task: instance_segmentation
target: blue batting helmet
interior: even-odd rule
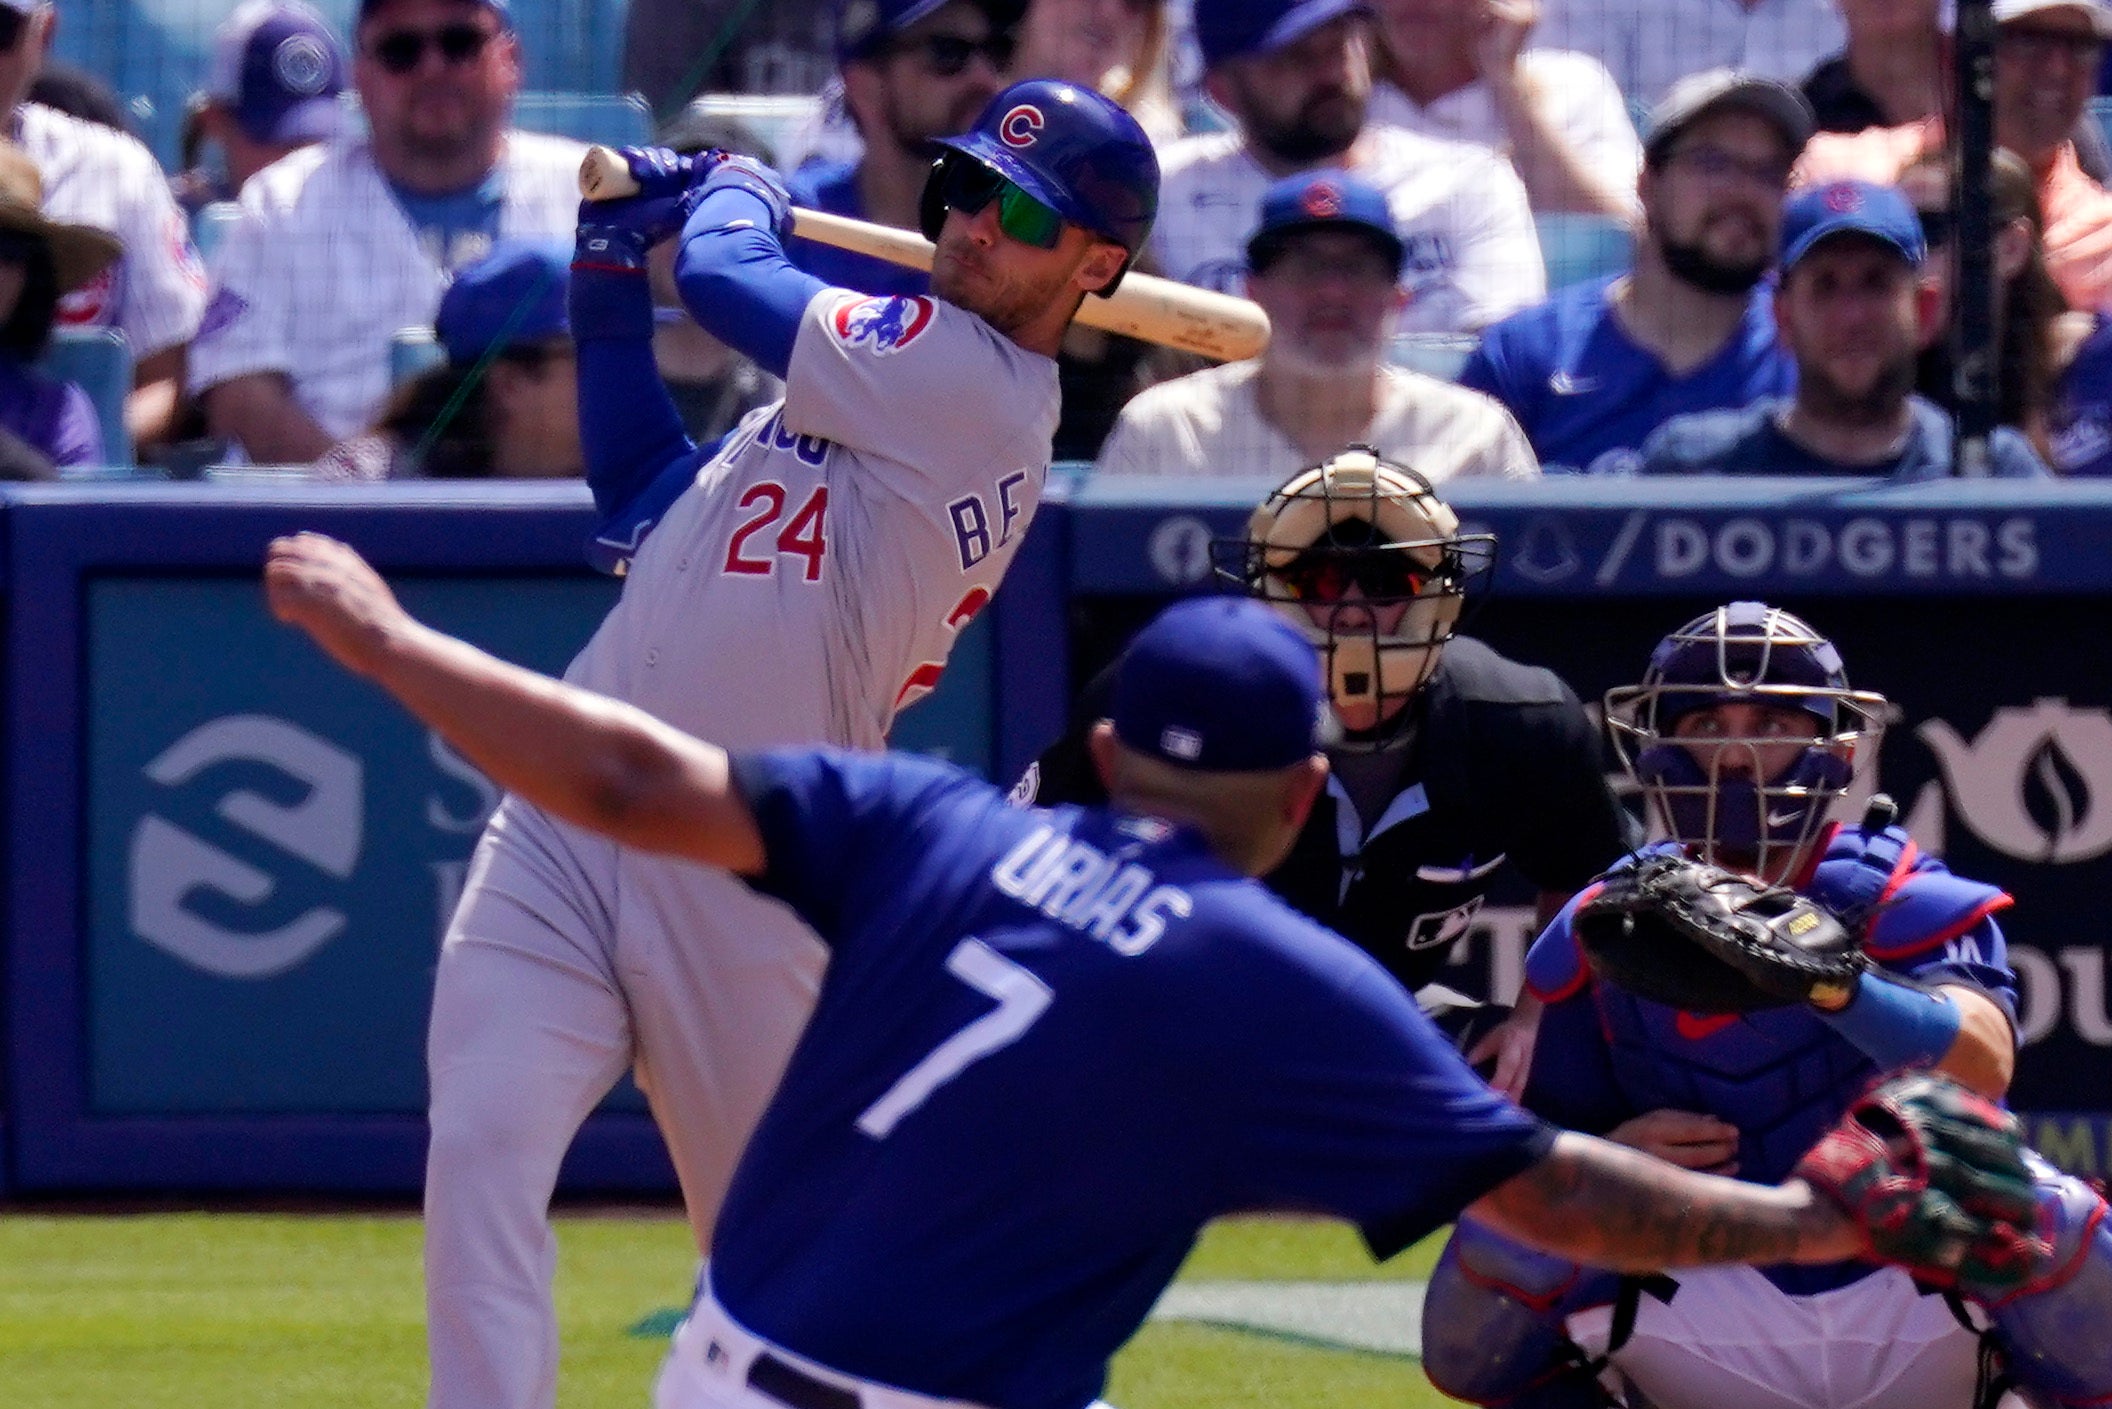
[[[1640,685],[1608,692],[1606,715],[1623,762],[1654,804],[1669,835],[1713,861],[1753,859],[1764,872],[1777,857],[1794,855],[1816,835],[1833,801],[1849,788],[1858,754],[1876,749],[1888,704],[1881,695],[1850,689],[1840,653],[1803,619],[1762,602],[1731,602],[1690,622],[1659,642]],[[1698,711],[1731,702],[1773,706],[1810,716],[1806,729],[1751,737],[1682,732],[1679,721]],[[1786,743],[1794,751],[1788,761],[1764,772],[1759,764]]]
[[[925,188],[920,215],[924,234],[935,241],[946,214],[938,180],[947,163],[964,155],[988,167],[1072,223],[1125,247],[1133,262],[1151,228],[1158,207],[1159,167],[1151,142],[1134,118],[1120,105],[1094,91],[1056,80],[1036,79],[1014,84],[997,95],[967,133],[939,140],[944,149]],[[1098,292],[1111,293],[1119,277]]]

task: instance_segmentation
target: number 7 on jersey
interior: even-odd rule
[[[948,1037],[894,1082],[856,1121],[856,1129],[875,1139],[885,1139],[903,1118],[921,1106],[936,1089],[956,1077],[971,1064],[1017,1041],[1047,1008],[1054,994],[1036,975],[972,937],[963,940],[949,953],[945,967],[956,977],[996,1001],[998,1006]]]

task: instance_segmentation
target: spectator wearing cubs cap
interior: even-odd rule
[[[180,202],[193,212],[210,201],[233,199],[251,175],[303,146],[330,139],[342,130],[345,114],[338,100],[345,86],[347,63],[342,45],[321,16],[301,0],[247,0],[217,30],[206,86],[193,99],[185,130],[186,168],[172,183]],[[201,164],[198,159],[206,148],[218,149],[218,170]]]
[[[1903,192],[1892,187],[1845,180],[1805,189],[1790,198],[1783,215],[1780,280],[1772,301],[1779,334],[1797,369],[1796,392],[1787,398],[1766,398],[1740,410],[1707,412],[1671,419],[1645,443],[1639,473],[1868,476],[1902,483],[1942,478],[1953,474],[1953,424],[1941,409],[1913,393],[1919,354],[1936,309],[1937,290],[1921,276],[1927,252],[1920,218]],[[1990,438],[1991,474],[2036,479],[2051,473],[2018,431],[2005,425]]]
[[[188,378],[215,435],[237,442],[248,459],[259,464],[305,464],[372,423],[390,394],[390,341],[400,329],[430,324],[451,278],[505,240],[562,239],[573,229],[582,144],[510,127],[522,72],[520,40],[501,0],[362,0],[354,33],[353,77],[369,130],[305,148],[261,171],[243,190],[241,213],[215,250],[211,299],[192,357]]]
[[[578,422],[576,359],[567,316],[571,249],[558,243],[504,242],[460,273],[441,300],[433,329],[446,361],[398,386],[370,433],[337,444],[315,467],[319,479],[442,478],[560,478],[584,474]]]
[[[1537,477],[1539,464],[1510,414],[1489,397],[1386,363],[1393,325],[1408,296],[1401,279],[1404,248],[1382,191],[1345,171],[1326,169],[1285,178],[1269,187],[1247,249],[1246,292],[1270,315],[1271,343],[1258,359],[1211,368],[1149,388],[1125,407],[1100,456],[1099,469],[1108,474],[1178,476],[1227,475],[1287,477],[1358,442],[1417,469],[1433,484],[1464,476]]]
[[[919,202],[941,138],[967,131],[1005,81],[1025,0],[842,0],[836,11],[836,43],[843,108],[863,149],[853,157],[808,163],[787,177],[794,205],[904,229],[919,227]],[[797,238],[786,247],[796,265],[826,282],[874,295],[914,295],[928,292],[929,276],[920,271]]]

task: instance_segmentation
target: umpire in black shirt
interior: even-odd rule
[[[1340,730],[1328,752],[1333,774],[1289,858],[1265,880],[1291,904],[1360,944],[1469,1042],[1471,1060],[1496,1059],[1494,1084],[1515,1094],[1528,1064],[1537,1009],[1528,1004],[1494,1027],[1486,1020],[1502,1009],[1454,1012],[1454,994],[1429,987],[1507,866],[1538,889],[1541,921],[1639,840],[1607,784],[1598,733],[1568,686],[1550,671],[1511,661],[1478,640],[1454,634],[1467,590],[1492,565],[1493,538],[1460,534],[1457,517],[1416,473],[1357,445],[1284,483],[1254,510],[1246,538],[1220,544],[1220,570],[1284,612],[1321,649]],[[1028,780],[1039,803],[1104,801],[1084,748],[1086,725],[1103,711],[1109,669],[1087,687],[1076,728],[1044,754]]]

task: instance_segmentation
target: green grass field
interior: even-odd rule
[[[419,1406],[424,1394],[418,1222],[408,1217],[253,1215],[45,1216],[0,1214],[0,1404],[12,1409],[269,1409]],[[1323,1405],[1379,1403],[1402,1409],[1444,1404],[1409,1355],[1345,1349],[1270,1332],[1155,1321],[1117,1360],[1108,1397],[1122,1409],[1316,1409]],[[640,1326],[683,1301],[694,1270],[684,1227],[671,1217],[572,1216],[560,1219],[559,1313],[564,1336],[559,1403],[566,1409],[632,1409],[644,1405],[663,1342]],[[1214,1227],[1184,1269],[1183,1282],[1420,1280],[1434,1257],[1434,1242],[1374,1269],[1349,1230],[1334,1225],[1256,1220]]]

